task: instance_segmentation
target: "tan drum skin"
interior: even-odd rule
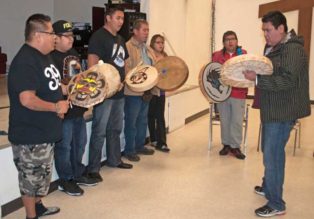
[[[184,61],[180,58],[176,56],[168,56],[160,60],[154,65],[158,71],[159,75],[159,80],[156,86],[160,89],[167,91],[172,91],[177,89],[181,87],[186,81],[188,79],[189,71],[188,67]]]
[[[255,82],[246,79],[243,74],[243,71],[250,70],[254,71],[260,75],[271,75],[273,72],[273,68],[272,63],[267,57],[259,55],[249,54],[244,54],[232,58],[228,60],[222,65],[221,72],[221,81],[225,84],[234,87],[238,87],[242,88],[253,87],[255,86]]]
[[[158,82],[159,78],[157,70],[155,67],[148,65],[141,65],[134,68],[127,73],[125,80],[125,82],[129,89],[135,92],[143,92],[152,89]]]
[[[230,86],[223,84],[220,80],[220,74],[222,65],[220,63],[216,62],[211,62],[206,65],[203,66],[199,74],[199,83],[200,89],[205,98],[210,102],[212,102],[217,103],[222,102],[229,98],[232,89]]]
[[[122,85],[120,80],[120,76],[118,71],[115,67],[100,60],[98,63],[87,70],[76,75],[71,79],[67,88],[69,95],[69,99],[73,105],[75,105],[83,107],[88,108],[95,105],[112,96],[121,89]]]

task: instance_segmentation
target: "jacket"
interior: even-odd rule
[[[263,123],[268,122],[277,122],[292,121],[307,116],[311,114],[309,91],[309,67],[308,58],[303,47],[304,43],[303,38],[297,36],[293,30],[287,34],[284,40],[272,48],[268,48],[269,53],[265,55],[272,61],[273,67],[273,75],[259,75],[257,79],[257,86],[260,90],[260,94],[261,120]]]

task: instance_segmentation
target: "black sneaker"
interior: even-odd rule
[[[41,201],[35,204],[36,216],[36,217],[40,217],[50,215],[56,214],[56,213],[60,212],[60,208],[58,207],[45,207]]]
[[[140,161],[140,157],[136,154],[124,154],[124,157],[130,161],[136,162]]]
[[[76,181],[77,185],[90,186],[94,186],[98,184],[98,183],[97,179],[84,176],[82,176],[80,177],[75,179],[75,183]]]
[[[282,210],[282,211],[274,209],[266,205],[264,206],[259,208],[255,210],[255,214],[258,216],[263,217],[270,217],[278,215],[282,215],[285,214],[285,210]]]
[[[87,174],[87,178],[89,178],[95,180],[97,182],[102,182],[103,180],[103,179],[99,173],[97,172],[91,172]]]
[[[228,154],[231,148],[229,145],[224,145],[223,149],[219,151],[219,155],[223,156]]]
[[[158,150],[164,152],[170,152],[170,150],[167,145],[163,145],[161,146],[157,146],[155,147],[157,151]]]
[[[147,155],[153,155],[155,151],[152,149],[148,149],[148,148],[144,146],[142,149],[140,149],[136,150],[137,155],[138,154]]]
[[[265,191],[264,193],[263,187],[259,186],[255,186],[254,191],[256,194],[263,196],[265,196]]]
[[[58,190],[62,191],[69,195],[74,196],[79,196],[83,195],[84,191],[78,186],[74,180],[62,180],[60,179],[59,183]]]
[[[237,158],[243,160],[244,160],[246,156],[243,154],[239,148],[231,148],[230,152]]]

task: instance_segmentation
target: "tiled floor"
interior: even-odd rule
[[[261,182],[261,178],[263,174],[262,154],[256,151],[259,122],[259,115],[257,110],[250,110],[249,121],[248,144],[247,158],[243,161],[230,156],[222,157],[217,154],[220,149],[219,135],[219,126],[214,126],[214,139],[211,151],[207,151],[208,139],[208,120],[207,116],[198,119],[180,129],[169,134],[168,141],[172,153],[166,154],[158,151],[152,156],[141,156],[140,163],[134,163],[133,170],[125,170],[103,167],[101,171],[104,181],[95,187],[88,188],[84,187],[85,193],[82,197],[71,197],[59,191],[54,192],[43,200],[48,205],[57,205],[61,207],[61,213],[47,218],[86,219],[90,218],[131,219],[201,219],[206,218],[220,219],[246,219],[255,218],[254,209],[265,204],[265,199],[253,193],[253,187]],[[297,149],[296,156],[293,156],[293,137],[291,137],[286,149],[287,154],[286,175],[284,190],[284,198],[287,203],[287,214],[280,218],[291,219],[314,219],[313,205],[314,201],[314,160],[312,156],[314,147],[313,132],[314,116],[302,120],[302,131],[301,148]],[[7,219],[25,218],[25,210],[21,209],[5,217]]]

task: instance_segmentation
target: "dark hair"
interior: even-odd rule
[[[106,16],[111,16],[117,12],[118,11],[124,12],[124,11],[121,7],[117,6],[113,6],[115,7],[111,7],[107,9],[106,10],[104,15],[105,19],[105,24],[107,21]]]
[[[286,18],[280,11],[270,11],[262,17],[262,22],[265,23],[270,22],[276,29],[281,25],[285,26],[284,27],[284,30],[287,34],[288,28]]]
[[[47,23],[50,22],[51,22],[51,18],[47,15],[41,14],[33,14],[26,20],[25,27],[25,31],[24,35],[25,37],[25,41],[30,41],[32,38],[33,33],[40,31],[45,31],[47,27]]]
[[[226,31],[223,35],[222,40],[224,44],[226,37],[230,36],[234,36],[236,39],[237,41],[238,39],[236,33],[234,31],[228,30],[230,31]],[[223,50],[223,54],[227,53],[226,52],[226,49],[224,45]],[[239,46],[236,47],[239,48]]]
[[[225,42],[226,37],[232,35],[236,38],[237,41],[238,39],[236,33],[234,31],[228,30],[230,31],[226,31],[223,35],[222,41]]]
[[[144,24],[148,25],[148,22],[146,20],[142,19],[138,19],[134,21],[133,25],[133,29],[135,29],[139,30],[142,24]]]

